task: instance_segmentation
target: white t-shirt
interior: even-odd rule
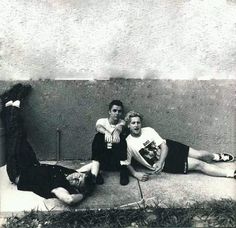
[[[158,148],[163,142],[167,142],[152,128],[150,127],[146,127],[141,129],[141,135],[138,137],[134,137],[130,134],[126,139],[127,143],[127,160],[126,164],[128,165],[131,164],[131,159],[133,158],[135,159],[143,165],[148,168],[154,170],[153,166],[152,165],[153,160],[158,160],[160,156],[160,148]],[[148,155],[146,151],[152,152],[153,156]],[[151,160],[149,159],[147,158],[151,158]]]
[[[115,130],[116,127],[120,125],[124,126],[125,125],[125,121],[120,119],[116,125],[111,125],[109,122],[108,118],[100,118],[102,119],[98,119],[96,123],[96,127],[99,125],[103,126],[105,129],[111,133]]]

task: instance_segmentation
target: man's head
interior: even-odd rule
[[[121,119],[123,112],[123,103],[119,100],[113,100],[109,105],[109,119],[111,122],[111,123],[115,124]]]
[[[129,129],[132,136],[136,137],[140,136],[141,132],[142,122],[143,118],[141,114],[135,111],[131,111],[127,113],[125,117],[126,124]]]
[[[95,188],[95,184],[93,182],[92,176],[91,172],[84,173],[76,172],[67,176],[67,180],[69,181],[70,185],[76,187],[81,194],[86,195],[90,195],[94,189]]]

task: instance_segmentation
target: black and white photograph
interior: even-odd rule
[[[236,0],[230,0],[76,0],[0,0],[0,227],[6,228],[21,227],[39,228],[90,227],[236,227],[236,12]]]

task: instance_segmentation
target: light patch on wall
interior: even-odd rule
[[[111,78],[172,79],[236,79],[236,5],[234,1],[209,0],[201,1],[174,0],[146,1],[139,0],[89,1],[84,0],[54,1],[0,0],[0,79],[7,80],[36,80],[40,79],[87,80],[99,79],[104,80]]]

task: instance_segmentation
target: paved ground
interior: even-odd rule
[[[194,173],[186,175],[178,175],[162,173],[157,176],[151,176],[149,181],[145,182],[139,182],[131,176],[129,185],[125,186],[121,186],[119,183],[119,172],[109,173],[104,173],[105,184],[98,186],[97,187],[96,191],[92,197],[86,199],[79,205],[72,207],[66,206],[56,199],[50,199],[46,200],[30,192],[18,191],[15,186],[9,182],[6,172],[6,166],[2,166],[0,169],[0,206],[1,218],[11,215],[13,213],[19,213],[25,211],[29,211],[33,209],[46,211],[51,210],[56,211],[67,210],[109,208],[138,207],[146,205],[157,205],[163,207],[176,206],[185,207],[195,202],[201,202],[213,199],[230,198],[236,201],[236,181],[232,178],[222,178],[210,177],[202,174]],[[82,164],[78,162],[59,162],[58,164],[73,168],[79,168]],[[232,163],[220,164],[217,165],[227,168],[233,167],[236,168],[236,162]],[[50,163],[55,164],[55,162]]]

